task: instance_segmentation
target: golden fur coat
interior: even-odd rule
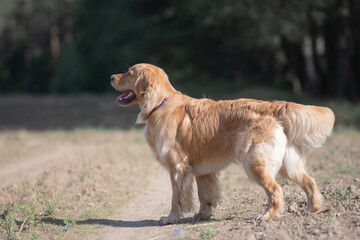
[[[303,105],[290,102],[280,101],[269,102],[250,99],[215,101],[208,99],[195,99],[185,95],[174,89],[170,83],[166,74],[161,68],[148,64],[137,64],[130,68],[127,73],[112,75],[112,85],[118,90],[124,93],[116,100],[123,106],[139,104],[141,111],[138,116],[137,123],[146,123],[145,133],[146,139],[156,158],[169,172],[173,191],[172,200],[172,207],[168,216],[161,218],[160,223],[165,224],[176,223],[183,212],[190,211],[193,206],[192,191],[194,177],[198,186],[198,193],[200,204],[199,212],[195,216],[196,220],[209,218],[212,214],[220,199],[219,171],[227,167],[230,163],[237,162],[242,164],[249,178],[253,180],[264,188],[269,200],[266,212],[258,217],[259,220],[268,220],[278,217],[283,207],[283,194],[280,186],[275,179],[278,174],[297,183],[306,192],[309,210],[316,212],[321,209],[322,197],[318,190],[315,182],[306,172],[303,151],[304,147],[316,148],[321,146],[332,131],[335,119],[333,112],[329,108]]]

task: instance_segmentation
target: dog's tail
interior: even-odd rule
[[[335,115],[331,109],[324,107],[305,105],[298,104],[290,102],[275,102],[273,104],[275,117],[281,122],[289,142],[299,147],[303,147],[304,146],[312,148],[316,148],[320,147],[331,133],[335,122]]]

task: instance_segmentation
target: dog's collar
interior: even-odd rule
[[[160,108],[167,100],[169,97],[165,97],[160,103],[160,104],[153,108],[151,112],[149,113],[148,117],[150,117],[150,115]]]

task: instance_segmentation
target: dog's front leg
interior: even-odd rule
[[[193,191],[193,176],[190,170],[191,168],[184,163],[179,163],[170,170],[170,174],[172,189],[172,205],[171,210],[168,216],[160,218],[160,224],[164,225],[176,223],[179,219],[182,213],[191,211],[193,208],[193,199],[192,195]]]
[[[200,209],[198,213],[194,215],[194,220],[197,221],[204,219],[208,219],[212,216],[213,212],[213,211],[219,202],[220,201],[221,193],[221,189],[219,181],[219,173],[217,172],[218,173],[207,174],[209,175],[196,176],[196,180],[198,188],[198,193],[200,204]]]

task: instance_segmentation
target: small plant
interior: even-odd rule
[[[336,220],[336,215],[330,214],[326,217],[326,222],[330,224],[334,224]]]
[[[11,212],[6,212],[5,215],[5,227],[8,238],[11,239],[15,238],[16,234],[16,227],[17,229],[16,220],[15,212]]]
[[[313,164],[311,169],[313,173],[314,172],[315,172],[319,170],[319,169],[323,169],[324,167],[322,163],[316,163],[318,164]]]
[[[4,211],[4,212],[1,217],[4,219],[4,227],[6,231],[7,237],[9,239],[13,239],[18,238],[20,233],[24,230],[29,228],[29,227],[34,225],[37,218],[34,208],[31,207],[27,205],[13,204],[15,205],[9,205]]]
[[[35,185],[34,189],[34,193],[35,191],[37,201],[43,206],[43,208],[45,215],[48,215],[53,216],[56,212],[57,206],[60,196],[60,194],[58,193],[54,193],[54,197],[53,199],[49,198],[49,197],[46,191],[42,190],[39,190]]]
[[[355,170],[355,167],[349,166],[345,166],[341,164],[340,163],[337,167],[336,171],[339,173],[346,173],[355,172],[356,168]]]
[[[350,190],[346,189],[345,189],[342,191],[338,189],[332,194],[331,193],[331,197],[336,200],[345,200],[350,196],[351,192]]]
[[[235,206],[231,209],[233,209],[233,213],[236,215],[242,214],[248,211],[249,210],[246,210],[243,206],[239,205],[241,206]]]
[[[287,205],[291,203],[292,201],[293,203],[293,199],[287,196],[285,196],[284,199],[284,203]]]
[[[36,240],[40,238],[40,233],[38,232],[35,232],[31,233],[31,238],[32,240]]]
[[[243,205],[245,204],[240,204],[232,201],[229,205],[229,207],[227,208],[231,209],[231,216],[232,214],[237,215],[239,215],[249,211],[250,210],[247,210],[245,206]]]
[[[334,180],[334,177],[332,176],[326,176],[324,179],[325,184],[326,183],[330,183],[333,178]]]
[[[47,215],[53,216],[56,212],[57,207],[57,203],[55,202],[49,202],[47,198],[46,206],[45,207],[45,211]]]
[[[37,219],[37,215],[34,208],[29,206],[30,205],[23,204],[25,205],[16,205],[15,210],[16,208],[19,213],[19,218],[18,218],[20,226],[19,229],[18,233],[21,233],[22,231],[30,226],[34,225]]]
[[[55,176],[55,183],[53,188],[54,190],[53,191],[49,193],[44,187],[41,186],[44,185],[40,183],[39,186],[34,186],[33,188],[36,195],[36,198],[39,203],[43,206],[43,208],[45,215],[49,215],[51,216],[55,215],[57,209],[58,203],[60,199],[61,193],[58,189],[57,186],[57,181]]]
[[[88,160],[88,161],[86,165],[85,164],[82,171],[78,174],[77,175],[80,181],[83,182],[87,179],[89,179],[91,178],[91,174],[94,169],[94,161],[95,160],[92,159]],[[84,158],[83,155],[84,154],[82,151],[82,158]]]
[[[89,173],[87,170],[82,171],[79,175],[78,173],[78,176],[79,180],[82,182],[84,182],[85,179],[89,177],[90,174]]]
[[[333,147],[335,148],[330,149],[330,152],[329,150],[330,155],[336,157],[340,156],[339,148],[337,147]]]
[[[207,228],[201,230],[200,237],[203,240],[207,240],[211,239],[216,236],[216,234],[215,230],[211,227],[207,227]]]
[[[65,225],[64,226],[62,231],[66,232],[67,231],[71,228],[71,227],[76,225],[76,222],[73,220],[70,221],[70,220],[65,219],[63,220]]]

